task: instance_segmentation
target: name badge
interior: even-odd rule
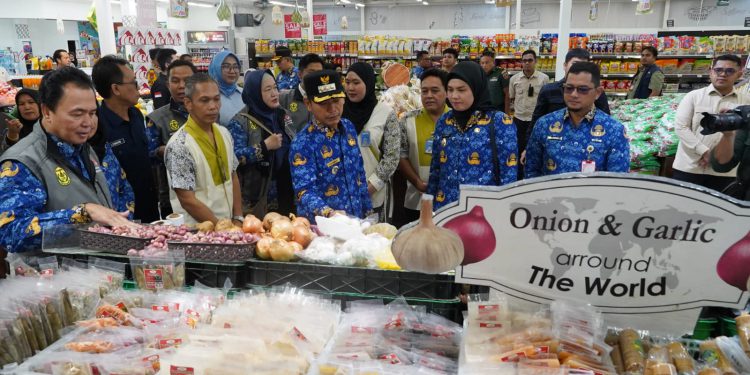
[[[433,144],[433,139],[430,139],[425,142],[425,146],[424,153],[427,154],[432,154]]]
[[[591,160],[583,160],[581,164],[581,172],[585,174],[591,174],[595,172],[596,170],[596,165],[595,161]]]
[[[371,136],[369,131],[363,131],[360,135],[360,143],[361,147],[370,147],[371,145]]]
[[[563,141],[563,137],[551,136],[547,136],[547,140]]]
[[[125,139],[123,138],[121,138],[116,140],[110,143],[112,147],[117,147],[126,143]]]

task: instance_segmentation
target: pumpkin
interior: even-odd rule
[[[383,81],[388,87],[392,87],[400,85],[405,85],[409,83],[410,79],[410,71],[407,67],[402,64],[398,63],[393,63],[388,66],[382,73]]]

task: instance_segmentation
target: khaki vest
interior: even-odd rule
[[[171,110],[171,105],[167,105],[155,110],[146,117],[153,122],[158,128],[163,141],[165,145],[171,137],[187,120],[187,118],[178,112]]]
[[[31,133],[5,152],[2,156],[0,164],[10,160],[19,162],[29,169],[35,177],[41,181],[47,193],[45,212],[69,209],[79,204],[88,203],[95,203],[109,208],[113,208],[110,192],[105,176],[95,152],[86,143],[82,155],[87,156],[95,168],[95,180],[93,184],[88,180],[82,178],[64,163],[57,159],[47,148],[47,135],[38,122]]]
[[[195,180],[196,184],[194,192],[197,200],[206,205],[214,214],[218,219],[228,219],[232,217],[233,197],[233,192],[231,163],[234,159],[232,138],[228,130],[225,127],[217,126],[224,140],[226,147],[228,164],[227,175],[231,177],[221,185],[214,185],[210,168],[208,163],[198,144],[190,135],[186,133],[184,128],[180,128],[176,134],[170,139],[169,144],[180,138],[179,133],[185,131],[185,145],[193,158],[195,167]],[[197,222],[181,205],[175,193],[174,189],[170,189],[170,200],[174,213],[183,214],[186,224],[196,224]],[[169,181],[171,186],[171,176],[168,172]]]
[[[374,173],[382,156],[382,152],[380,148],[384,133],[384,130],[388,117],[393,111],[386,103],[379,102],[374,109],[369,120],[364,126],[363,131],[369,131],[371,144],[369,148],[362,145],[362,139],[360,134],[359,145],[363,160],[365,172],[368,178]],[[372,194],[371,193],[372,206],[375,208],[382,206],[384,204],[387,193],[387,189],[384,188]]]

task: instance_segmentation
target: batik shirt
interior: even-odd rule
[[[43,183],[23,164],[15,161],[5,161],[0,168],[0,244],[10,253],[42,249],[42,230],[65,224],[78,224],[86,222],[81,214],[81,205],[73,206],[69,209],[45,212],[47,192]],[[132,218],[134,197],[133,192],[111,149],[109,145],[102,163],[115,211],[120,212],[130,210]],[[51,136],[56,142],[62,156],[74,166],[80,169],[85,179],[90,177],[81,157],[81,146],[76,147],[60,141],[56,137]]]
[[[574,126],[566,108],[541,117],[535,125],[527,147],[526,154],[525,177],[528,178],[572,172],[581,172],[583,161],[594,161],[596,171],[628,172],[630,163],[629,143],[623,125],[602,111],[595,108],[584,117],[578,126]]]
[[[299,132],[292,143],[289,155],[293,185],[297,199],[297,210],[299,215],[313,221],[316,215],[327,216],[335,210],[345,211],[349,215],[363,218],[372,212],[372,204],[367,189],[367,183],[362,159],[357,141],[357,134],[353,124],[348,120],[342,118],[336,130],[325,128],[311,123],[307,128]]]
[[[464,128],[459,127],[454,116],[454,111],[449,111],[438,120],[432,142],[432,158],[427,193],[434,196],[434,210],[459,199],[459,186],[463,184],[472,185],[500,185],[516,182],[517,176],[518,150],[516,136],[516,128],[511,118],[500,111],[476,111],[470,118]],[[491,132],[494,132],[495,152],[492,151]]]
[[[277,78],[277,88],[280,90],[294,89],[298,86],[300,82],[299,75],[299,71],[297,67],[295,67],[289,72],[280,72]]]

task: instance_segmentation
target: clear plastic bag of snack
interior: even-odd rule
[[[127,263],[118,262],[100,258],[93,257],[89,257],[88,262],[89,269],[99,271],[102,275],[102,279],[106,284],[101,293],[102,297],[108,293],[121,288],[124,280]]]
[[[154,291],[169,289],[178,289],[184,287],[185,277],[185,260],[184,251],[168,251],[165,257],[153,258],[140,258],[134,257],[130,259],[133,276],[139,289]]]
[[[475,321],[509,321],[511,317],[511,311],[509,307],[509,303],[507,299],[504,295],[498,293],[493,295],[485,294],[475,294],[469,295],[468,304],[467,302],[468,319]]]

